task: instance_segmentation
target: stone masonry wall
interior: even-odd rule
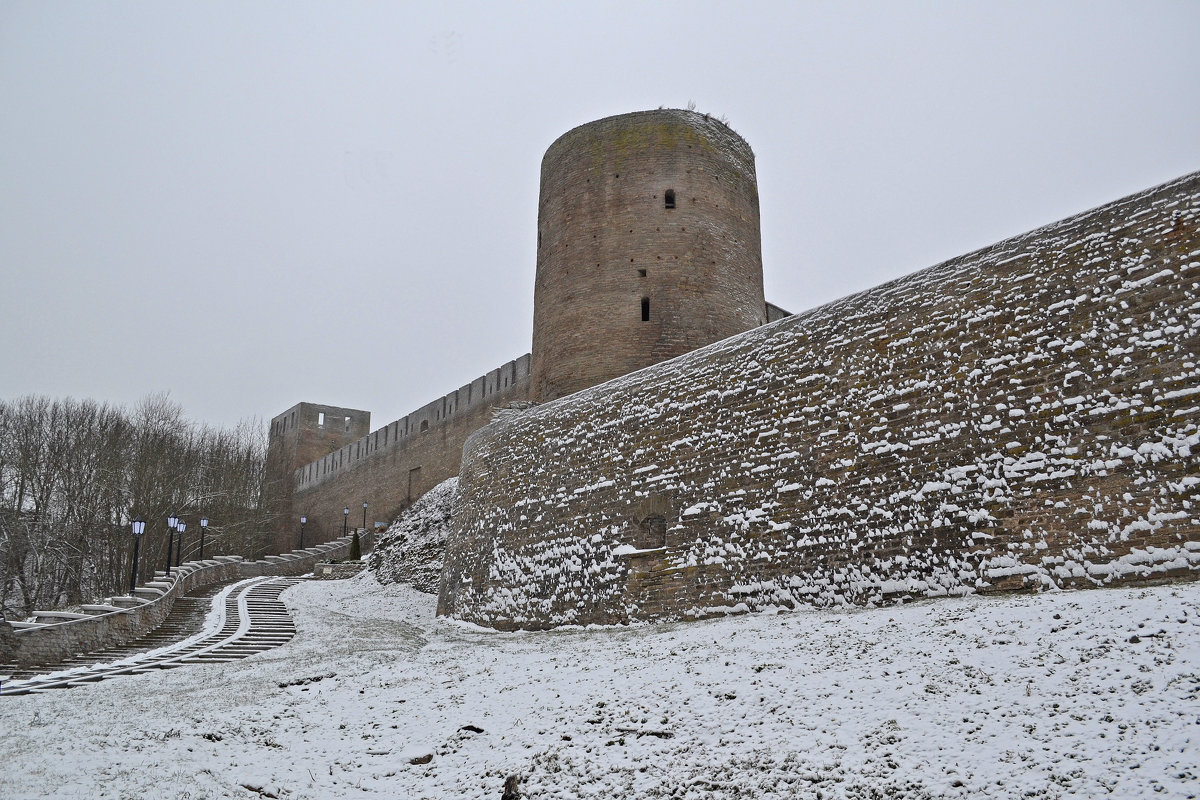
[[[412,413],[296,471],[291,533],[293,545],[298,539],[298,515],[306,513],[305,542],[324,541],[342,534],[344,507],[350,507],[348,523],[351,528],[362,524],[362,502],[368,502],[367,523],[393,520],[404,507],[437,484],[458,474],[464,442],[471,434],[491,421],[495,408],[528,400],[530,355],[525,355],[500,367]]]
[[[438,612],[492,627],[514,628],[690,617],[772,606],[870,604],[965,592],[1036,590],[1194,577],[1200,572],[1200,364],[1200,177],[1198,173],[862,293],[785,319],[495,423],[476,433],[465,446],[453,535],[445,562]]]

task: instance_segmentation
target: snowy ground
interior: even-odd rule
[[[402,586],[381,587],[367,574],[351,581],[303,583],[285,593],[301,632],[290,644],[238,663],[192,667],[35,696],[0,698],[0,798],[499,798],[506,775],[520,774],[524,796],[535,798],[656,798],[1193,797],[1200,793],[1200,583],[1135,590],[1102,590],[1034,596],[951,599],[885,610],[807,611],[645,627],[501,635],[433,618],[435,599]]]

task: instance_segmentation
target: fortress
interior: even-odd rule
[[[538,219],[533,350],[370,434],[370,412],[303,402],[274,418],[270,423],[268,466],[277,519],[276,550],[294,547],[299,515],[306,514],[309,541],[325,541],[342,533],[344,507],[350,509],[350,524],[360,522],[363,501],[374,518],[390,520],[417,497],[458,472],[465,438],[491,421],[494,408],[550,401],[786,316],[786,312],[764,301],[758,198],[753,152],[743,138],[710,116],[676,109],[622,115],[580,126],[555,141],[543,159]]]
[[[277,547],[291,547],[300,513],[307,514],[312,542],[330,538],[368,502],[372,519],[389,518],[446,477],[461,475],[452,536],[446,554],[438,612],[503,629],[668,619],[801,604],[876,604],[935,595],[1191,578],[1200,573],[1200,476],[1195,455],[1200,446],[1200,174],[1195,174],[799,315],[789,316],[763,298],[757,190],[751,148],[723,124],[693,111],[661,110],[612,117],[571,130],[549,148],[542,166],[532,352],[371,433],[368,412],[302,403],[271,420],[268,471],[280,520]]]

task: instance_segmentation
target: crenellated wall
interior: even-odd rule
[[[280,451],[280,458],[294,469],[311,462],[331,451],[348,443],[366,436],[370,429],[370,412],[361,410],[304,402],[296,405],[271,420],[269,431],[271,444]]]
[[[1200,565],[1200,179],[1198,173],[841,300],[494,422],[468,439],[464,452],[453,536],[446,555],[438,613],[501,629],[691,617],[773,606],[867,604],[966,592],[1081,587],[1197,576]]]
[[[362,502],[368,502],[367,527],[375,521],[392,521],[401,509],[435,485],[458,474],[463,444],[469,435],[492,420],[493,409],[528,400],[530,356],[524,354],[406,416],[334,450],[293,473],[294,489],[291,538],[298,540],[298,515],[306,513],[305,542],[323,541],[342,534],[344,507],[350,507],[348,525],[352,528],[362,524]]]

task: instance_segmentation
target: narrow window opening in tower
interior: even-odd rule
[[[639,277],[646,277],[647,275],[647,270],[643,268],[642,269],[638,269],[637,272]]]
[[[348,432],[350,429],[351,418],[348,416],[344,417],[345,426],[345,430]]]
[[[324,427],[325,421],[325,416],[324,412],[318,412],[318,427]]]
[[[649,298],[642,298],[641,303],[641,317],[642,321],[649,321],[650,317],[650,303]]]
[[[429,424],[427,420],[422,420],[420,428],[420,432],[425,432],[429,430]]]
[[[672,209],[676,208],[676,196],[674,190],[670,189],[665,191],[665,209]]]

